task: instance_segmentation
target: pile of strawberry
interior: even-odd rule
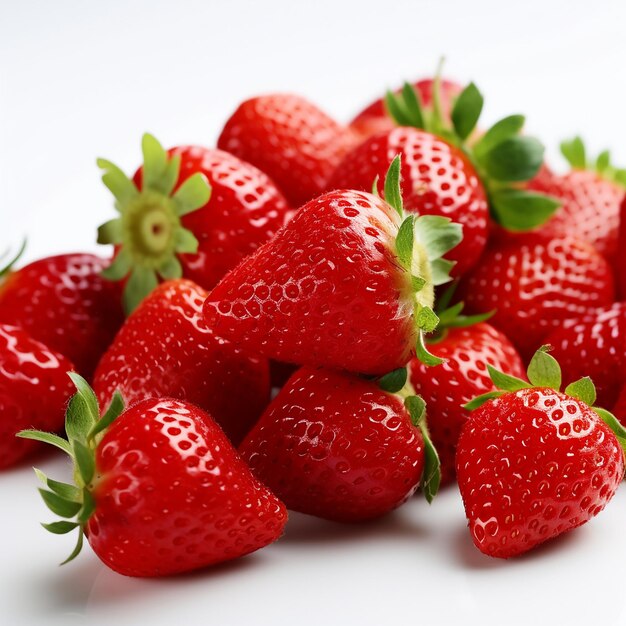
[[[478,126],[484,98],[474,84],[464,87],[437,77],[387,93],[344,127],[299,96],[276,94],[243,101],[224,126],[216,149],[185,145],[166,150],[150,135],[143,136],[143,164],[130,179],[110,161],[99,160],[104,182],[114,196],[116,217],[98,228],[98,242],[113,246],[110,259],[75,253],[42,259],[16,270],[10,262],[0,277],[0,469],[16,464],[45,441],[69,455],[74,481],[63,484],[36,470],[46,506],[62,519],[43,525],[54,534],[78,531],[75,557],[86,538],[102,561],[119,573],[135,576],[159,576],[187,571],[251,553],[281,537],[289,509],[349,524],[379,517],[400,506],[419,489],[430,503],[441,486],[458,482],[474,544],[485,554],[506,559],[589,521],[605,507],[623,478],[626,416],[626,307],[615,294],[626,296],[626,274],[619,252],[626,244],[625,172],[612,166],[607,152],[591,163],[579,138],[562,145],[572,171],[559,176],[544,163],[542,143],[522,133],[523,116],[509,115],[486,130]]]

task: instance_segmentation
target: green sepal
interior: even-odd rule
[[[411,281],[412,289],[414,293],[419,293],[423,289],[427,282],[424,278],[417,276],[411,275]]]
[[[93,426],[88,435],[90,439],[94,439],[99,434],[108,427],[121,415],[124,410],[125,406],[124,400],[120,392],[116,390],[106,411],[100,420]]]
[[[415,219],[413,215],[409,215],[404,219],[399,228],[395,241],[396,253],[403,266],[408,270],[410,270],[412,265],[413,247],[414,243],[414,227]]]
[[[377,197],[380,197],[378,186],[379,186],[379,177],[380,176],[376,175],[372,184],[371,193],[373,195]]]
[[[439,286],[448,283],[453,279],[450,274],[456,262],[442,258],[431,261],[431,275],[433,286]]]
[[[587,169],[596,171],[602,178],[623,187],[626,187],[626,170],[617,168],[612,165],[610,151],[605,150],[600,153],[594,161],[588,157],[584,143],[581,137],[577,136],[572,139],[563,141],[560,145],[562,153],[573,170],[582,170]]]
[[[110,265],[101,272],[101,275],[106,279],[110,281],[119,281],[125,278],[130,272],[132,268],[132,261],[124,249],[120,249],[114,257]]]
[[[401,218],[404,216],[403,202],[400,183],[401,171],[401,159],[400,155],[396,155],[389,166],[385,177],[384,186],[384,201],[397,211]]]
[[[458,284],[455,280],[443,293],[437,300],[435,311],[439,317],[438,332],[437,336],[429,338],[429,343],[438,343],[443,337],[447,328],[462,328],[472,326],[486,321],[494,315],[496,311],[494,310],[485,313],[472,315],[463,315],[464,302],[460,301],[453,305],[450,304]]]
[[[492,381],[498,390],[512,392],[531,387],[529,383],[521,379],[504,373],[498,370],[489,364],[487,364],[487,368]]]
[[[115,218],[99,226],[97,232],[97,244],[109,244],[118,245],[122,243],[123,239],[123,224],[121,218]]]
[[[0,280],[7,275],[12,271],[13,267],[18,261],[22,256],[26,248],[27,244],[26,238],[24,238],[18,250],[0,269]],[[10,249],[4,252],[0,257],[0,262],[4,258],[10,253]]]
[[[407,82],[405,82],[402,89],[402,98],[407,116],[408,125],[420,129],[425,128],[425,119],[418,93],[414,86]]]
[[[447,322],[445,326],[449,328],[464,328],[488,321],[496,312],[496,310],[492,310],[482,314],[468,315],[458,315],[453,319]]]
[[[93,478],[95,470],[95,458],[92,450],[78,440],[74,440],[72,443],[77,467],[78,467],[79,473],[84,485],[89,485]]]
[[[78,522],[62,521],[56,521],[58,522],[46,523],[41,523],[41,526],[49,532],[56,534],[66,534],[70,532],[79,526]]]
[[[625,456],[626,456],[626,429],[612,413],[604,409],[597,407],[592,407],[592,409],[611,430],[614,434]]]
[[[507,392],[495,390],[480,395],[474,398],[463,406],[463,408],[469,411],[472,411],[480,407],[491,400],[502,396]]]
[[[42,483],[55,493],[64,499],[79,503],[82,501],[82,492],[80,488],[70,484],[57,481],[51,479],[40,470],[37,468],[33,468],[36,475]]]
[[[79,529],[77,542],[72,552],[60,565],[64,565],[70,562],[76,558],[81,551],[83,546],[84,531],[80,526]]]
[[[457,136],[462,140],[466,140],[475,128],[482,111],[484,100],[482,95],[474,83],[470,83],[461,93],[456,100],[451,115],[452,122]]]
[[[429,260],[433,261],[440,258],[460,243],[463,237],[462,230],[462,225],[451,221],[450,219],[442,216],[432,215],[421,215],[415,219],[415,234],[419,240],[426,249]]]
[[[121,169],[111,162],[105,159],[99,158],[97,162],[98,167],[103,170],[102,180],[105,185],[111,192],[116,200],[116,209],[129,203],[139,195],[139,191],[133,182],[124,173]]]
[[[544,147],[536,138],[525,136],[513,136],[499,143],[481,157],[480,164],[485,170],[488,176],[495,181],[508,183],[513,182],[523,182],[529,180],[537,173],[543,162]]]
[[[64,439],[55,434],[31,429],[28,429],[17,432],[15,436],[22,438],[49,444],[58,448],[73,458],[73,452],[67,440]]]
[[[432,332],[436,329],[439,322],[439,319],[435,312],[429,307],[425,306],[421,306],[417,312],[416,317],[416,321],[417,325],[423,332],[428,333]]]
[[[70,518],[76,515],[79,511],[81,507],[81,504],[64,498],[53,492],[40,488],[39,491],[47,507],[54,513],[64,518]]]
[[[99,409],[97,397],[87,381],[80,375],[74,372],[69,372],[68,375],[74,384],[77,390],[77,394],[83,401],[89,418],[93,424],[99,419]]]
[[[485,133],[474,145],[472,151],[475,157],[479,159],[497,145],[510,138],[520,133],[525,123],[525,117],[522,115],[511,115],[500,120],[488,129]]]
[[[561,152],[572,168],[577,169],[586,169],[587,165],[586,149],[580,136],[577,136],[569,140],[565,140],[561,142],[560,147]]]
[[[75,440],[81,440],[85,441],[90,430],[95,422],[90,415],[86,407],[84,399],[77,393],[70,400],[66,411],[65,430],[70,441]],[[74,450],[72,450],[72,457],[74,457]]]
[[[595,167],[596,171],[601,174],[605,172],[605,170],[609,169],[611,165],[610,158],[610,150],[605,150],[599,154],[596,160]]]
[[[417,333],[416,350],[416,356],[425,366],[437,366],[443,363],[444,359],[436,356],[429,352],[425,344],[424,333],[420,328]]]
[[[595,404],[597,395],[595,386],[590,377],[584,377],[570,384],[565,388],[564,393],[577,399],[591,407]]]
[[[181,228],[175,233],[174,240],[174,248],[177,253],[186,254],[196,254],[199,246],[199,241],[191,231],[187,229]]]
[[[123,304],[126,315],[130,315],[135,310],[142,300],[154,290],[158,284],[157,273],[152,269],[140,266],[135,266],[132,270],[123,292]]]
[[[404,399],[404,403],[409,413],[412,422],[414,426],[419,427],[425,416],[426,404],[421,396],[411,395]]]
[[[557,198],[536,192],[511,188],[506,188],[493,191],[490,195],[490,203],[493,217],[496,222],[508,230],[520,232],[531,230],[543,224],[552,216],[562,203]]]
[[[91,493],[88,489],[83,489],[83,497],[82,506],[77,516],[77,521],[80,525],[87,523],[87,522],[94,512],[96,507],[95,501]]]
[[[197,173],[186,179],[174,194],[172,198],[176,206],[178,215],[182,217],[202,207],[210,200],[211,194],[211,188],[205,175],[201,173]]]
[[[405,366],[394,370],[386,374],[378,379],[378,386],[384,391],[391,393],[396,393],[402,389],[406,383],[408,375],[407,369]]]
[[[177,257],[173,256],[167,259],[158,269],[158,273],[161,278],[165,280],[171,280],[175,279],[182,278],[183,274],[183,269],[181,264]]]
[[[530,382],[533,386],[540,387],[547,387],[559,391],[561,386],[562,380],[561,369],[557,361],[548,353],[551,347],[547,345],[543,345],[537,350],[530,361],[527,371],[527,375]]]

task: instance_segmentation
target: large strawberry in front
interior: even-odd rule
[[[209,325],[219,335],[252,352],[286,362],[324,366],[369,374],[383,374],[402,366],[415,354],[430,363],[440,362],[426,352],[422,336],[436,327],[437,318],[433,311],[434,286],[448,281],[451,264],[441,257],[461,239],[460,227],[441,216],[404,216],[399,188],[400,158],[390,165],[385,187],[386,202],[374,195],[356,191],[335,191],[321,196],[303,206],[275,238],[245,260],[224,278],[208,296],[203,309]]]
[[[253,357],[216,335],[203,319],[202,308],[207,292],[189,280],[180,279],[164,283],[152,292],[127,319],[97,368],[93,385],[101,405],[107,406],[116,391],[120,391],[128,404],[133,404],[147,397],[169,397],[192,402],[211,414],[236,446],[262,413],[269,400],[270,388],[267,360]]]
[[[190,403],[166,398],[146,399],[125,410],[121,396],[116,394],[102,419],[95,395],[83,378],[72,376],[79,392],[71,400],[66,416],[67,440],[41,431],[22,431],[19,436],[48,443],[60,448],[71,457],[74,468],[74,485],[54,481],[36,470],[43,484],[40,492],[49,510],[65,519],[42,525],[52,533],[63,534],[78,530],[78,542],[68,561],[81,551],[84,535],[100,559],[113,570],[128,576],[156,577],[180,573],[243,556],[269,544],[281,535],[287,516],[284,506],[270,491],[255,479],[221,430],[208,414]]]
[[[206,289],[212,288],[224,274],[271,237],[284,224],[288,209],[286,200],[266,175],[255,167],[226,152],[195,146],[181,146],[165,151],[153,136],[144,135],[142,143],[144,163],[131,181],[112,163],[102,159],[97,162],[104,170],[103,180],[115,197],[119,216],[100,227],[97,241],[116,245],[118,249],[113,264],[105,271],[105,276],[114,280],[127,279],[124,294],[125,309],[129,312],[156,286],[159,279],[190,278]]]

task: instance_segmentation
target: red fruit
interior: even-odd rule
[[[382,391],[375,382],[364,380],[352,375],[305,367],[296,372],[277,396],[240,447],[239,452],[257,477],[271,488],[285,503],[289,509],[337,521],[356,522],[380,516],[401,505],[416,490],[424,469],[424,439],[399,396]]]
[[[250,99],[243,102],[228,120],[218,140],[218,147],[231,153],[251,163],[266,173],[279,187],[293,206],[299,206],[319,194],[325,189],[328,178],[343,156],[358,140],[353,132],[336,122],[313,104],[299,96],[287,94],[271,94]]]
[[[67,402],[72,394],[73,386],[67,372],[73,370],[72,364],[63,356],[49,349],[43,344],[35,340],[18,327],[0,324],[0,469],[11,466],[38,446],[35,442],[22,439],[15,439],[15,434],[22,429],[33,427],[48,431],[59,431],[63,426],[63,418]]]
[[[177,574],[242,556],[265,546],[279,538],[287,518],[284,506],[272,493],[255,479],[217,425],[210,416],[190,403],[169,399],[151,398],[138,403],[125,411],[118,395],[102,420],[98,421],[99,407],[85,380],[76,378],[79,393],[72,401],[75,410],[67,412],[66,430],[70,435],[70,443],[59,438],[51,442],[66,449],[74,461],[76,486],[50,481],[44,474],[38,474],[48,489],[40,489],[46,505],[55,513],[71,520],[43,526],[54,533],[65,533],[79,527],[79,542],[69,561],[81,550],[83,532],[100,560],[122,575],[149,577]],[[22,436],[50,441],[45,433],[25,431]]]
[[[476,267],[463,280],[462,297],[470,313],[484,313],[496,309],[490,321],[514,343],[524,358],[529,358],[550,332],[560,327],[565,320],[580,317],[593,308],[611,304],[615,295],[612,271],[605,260],[590,244],[568,237],[550,238],[539,233],[534,233],[499,239],[490,244]]]
[[[613,413],[617,418],[623,426],[626,426],[626,386],[621,391],[615,404],[612,410]]]
[[[100,357],[111,342],[124,319],[117,286],[104,279],[100,274],[107,264],[106,260],[90,254],[75,253],[43,258],[9,274],[0,285],[0,323],[14,324],[24,329],[35,339],[68,358],[84,376],[90,378]]]
[[[410,381],[416,394],[420,395],[426,403],[428,415],[428,427],[434,445],[438,452],[441,464],[442,483],[451,482],[455,476],[455,456],[458,439],[462,428],[470,414],[463,406],[474,397],[495,389],[486,365],[510,372],[513,376],[524,377],[524,369],[521,359],[514,347],[503,334],[487,323],[479,323],[465,328],[450,328],[444,331],[443,338],[430,346],[432,353],[445,360],[441,366],[427,370],[423,363],[415,359],[409,365]]]
[[[564,383],[568,384],[587,374],[596,382],[598,405],[607,409],[612,409],[625,380],[626,368],[626,303],[616,303],[612,305],[589,311],[583,318],[562,327],[547,336],[546,342],[554,348],[553,355],[560,362],[563,372]]]
[[[211,289],[227,271],[273,236],[286,220],[289,209],[283,196],[265,174],[251,165],[226,152],[194,146],[182,146],[165,151],[153,137],[145,134],[143,141],[144,166],[136,172],[132,182],[109,161],[98,161],[105,171],[103,179],[115,196],[121,216],[101,226],[98,242],[116,244],[118,249],[114,264],[106,270],[108,277],[117,281],[130,276],[125,289],[125,302],[128,313],[157,285],[157,276],[163,279],[190,278],[206,289]]]
[[[388,131],[375,135],[347,154],[330,179],[329,188],[342,189],[371,190],[374,179],[383,180],[388,163],[398,154],[402,155],[401,189],[405,210],[425,215],[442,215],[463,226],[463,240],[447,257],[457,263],[452,273],[456,276],[461,275],[477,262],[486,245],[489,208],[484,188],[472,164],[460,149],[436,136],[418,129],[406,127],[397,127]],[[382,181],[378,189],[382,193]]]
[[[432,362],[430,355],[425,356],[421,340],[425,328],[432,332],[438,320],[433,312],[433,285],[448,281],[446,272],[450,265],[438,258],[460,240],[459,227],[443,218],[431,216],[404,217],[400,203],[395,208],[373,195],[355,191],[338,191],[323,195],[303,206],[287,225],[269,242],[231,271],[209,295],[203,308],[209,325],[215,332],[254,353],[285,362],[323,366],[369,374],[383,374],[403,366],[418,349],[422,358]],[[392,164],[386,188],[394,202],[401,202],[398,184],[400,163],[398,158]]]
[[[215,334],[205,322],[201,307],[208,293],[190,281],[178,280],[164,283],[152,292],[128,318],[98,366],[94,379],[94,388],[102,406],[107,406],[117,389],[129,406],[147,397],[169,397],[192,402],[211,414],[234,444],[238,444],[259,417],[269,402],[270,385],[268,365],[265,360],[251,357]]]
[[[625,197],[621,204],[620,213],[618,250],[626,250],[626,197]],[[626,263],[616,263],[616,271],[621,299],[626,299]]]
[[[606,424],[589,404],[594,402],[595,392],[589,379],[583,379],[559,393],[560,373],[556,361],[540,350],[528,368],[529,384],[496,371],[492,376],[506,391],[492,392],[493,399],[479,398],[472,406],[477,406],[460,434],[457,455],[457,476],[473,541],[480,551],[494,557],[507,558],[526,552],[541,543],[583,524],[599,513],[613,496],[624,475],[624,454],[613,428],[621,438],[626,432],[609,413]]]
[[[396,124],[386,111],[383,97],[372,103],[357,115],[350,123],[350,127],[365,139],[375,134],[393,129]],[[445,119],[449,119],[454,101],[462,91],[462,87],[458,83],[443,79],[440,83],[440,93],[442,113]],[[435,79],[428,78],[417,81],[413,85],[420,98],[421,104],[427,109],[432,108]],[[395,93],[400,93],[400,89]]]
[[[563,152],[568,158],[573,169],[565,175],[560,176],[546,172],[530,181],[528,188],[537,191],[551,195],[561,200],[562,204],[553,216],[541,229],[549,236],[572,236],[588,242],[613,263],[617,250],[620,205],[625,193],[623,184],[613,176],[616,172],[608,164],[608,153],[605,153],[607,160],[603,167],[588,169],[584,147],[579,137],[562,145]],[[577,150],[576,154],[572,155],[571,149]]]

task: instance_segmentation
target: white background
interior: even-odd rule
[[[95,250],[95,226],[112,215],[110,196],[101,184],[94,158],[105,155],[130,171],[138,164],[140,135],[148,129],[168,145],[184,143],[214,144],[223,122],[241,99],[265,91],[294,91],[306,95],[341,120],[347,120],[386,87],[430,73],[443,53],[447,58],[447,74],[462,81],[475,80],[486,96],[485,121],[518,111],[528,114],[528,130],[543,138],[553,158],[560,138],[582,131],[594,151],[611,146],[617,161],[626,164],[625,96],[626,92],[626,3],[618,1],[534,1],[310,2],[282,1],[186,2],[182,1],[92,2],[0,0],[0,244],[9,244],[28,234],[30,245],[26,259],[63,251]],[[626,624],[623,596],[626,547],[621,539],[626,517],[626,492],[619,494],[604,514],[583,529],[530,556],[510,562],[491,561],[471,546],[456,489],[447,490],[430,509],[418,499],[378,524],[356,527],[336,526],[294,514],[285,538],[275,545],[237,563],[170,581],[139,581],[122,578],[102,567],[89,549],[75,562],[60,569],[55,566],[70,549],[69,539],[50,536],[36,524],[47,517],[35,491],[34,476],[24,467],[0,475],[0,624],[70,624],[74,623],[137,624],[283,625],[420,623],[425,624]],[[37,462],[53,473],[63,469],[62,462],[47,457]]]

